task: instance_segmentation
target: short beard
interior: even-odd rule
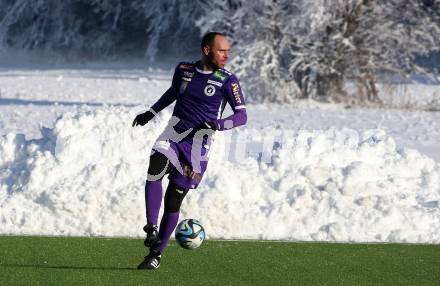
[[[211,68],[215,69],[219,69],[220,67],[216,64],[214,63],[212,59],[213,59],[213,56],[211,51],[210,50],[207,56],[208,62],[208,63],[211,67]]]

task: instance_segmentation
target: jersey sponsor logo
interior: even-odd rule
[[[207,85],[204,90],[205,95],[210,96],[214,95],[214,94],[216,91],[215,87],[212,85]]]
[[[181,64],[180,63],[179,68],[184,69],[191,69],[194,67],[191,65],[185,64]]]
[[[223,84],[220,82],[212,80],[208,80],[207,83],[215,85],[219,87],[221,87]]]
[[[216,70],[213,75],[215,77],[221,80],[222,81],[224,81],[226,79],[226,75],[221,72],[218,70]]]
[[[238,83],[233,83],[231,84],[234,97],[235,100],[237,104],[241,104],[242,103],[240,98],[239,87]]]
[[[186,77],[190,78],[194,76],[194,72],[192,72],[184,71],[183,73],[185,77]]]

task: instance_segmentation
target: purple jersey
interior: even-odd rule
[[[155,112],[159,112],[167,106],[176,100],[176,104],[172,115],[180,119],[179,123],[173,127],[179,133],[199,125],[205,122],[214,122],[217,126],[217,130],[223,130],[246,124],[246,109],[244,96],[237,78],[231,73],[224,69],[218,69],[214,71],[203,71],[197,68],[196,63],[186,63],[182,62],[177,65],[172,81],[172,85],[159,100],[151,107]],[[220,119],[227,102],[235,113],[227,118]]]
[[[174,168],[170,175],[170,180],[184,188],[196,188],[200,182],[207,167],[212,136],[195,137],[187,135],[190,130],[206,122],[212,122],[216,124],[217,130],[227,130],[245,124],[247,120],[245,101],[239,82],[233,74],[223,68],[208,72],[198,69],[196,63],[179,63],[175,70],[171,87],[165,93],[151,108],[154,112],[159,112],[172,103],[176,101],[172,119],[162,135],[158,138],[152,150],[160,152],[167,156]],[[235,113],[227,118],[220,118],[227,102]],[[186,134],[179,138],[178,134]]]

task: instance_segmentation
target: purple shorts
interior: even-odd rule
[[[153,152],[156,151],[165,155],[173,165],[169,175],[169,180],[181,187],[187,189],[196,189],[200,183],[207,168],[208,162],[209,150],[211,146],[212,136],[206,136],[200,139],[193,138],[176,142],[169,140],[161,140],[160,136],[153,146]]]

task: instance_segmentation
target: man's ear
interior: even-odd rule
[[[203,52],[205,56],[209,56],[208,55],[210,51],[210,47],[209,46],[205,46],[203,49]]]

